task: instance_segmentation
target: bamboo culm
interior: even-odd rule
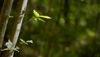
[[[16,14],[17,14],[15,18],[15,19],[12,30],[10,37],[10,40],[14,46],[15,48],[18,38],[19,34],[21,29],[22,23],[25,13],[28,1],[29,0],[19,0],[17,12]],[[13,57],[14,55],[14,51],[12,50],[8,51],[6,51],[2,57]]]
[[[0,55],[1,53],[1,51],[3,43],[4,37],[6,30],[9,18],[10,15],[13,2],[13,0],[4,0],[3,6],[1,10],[0,17]],[[0,56],[1,57],[1,55]]]

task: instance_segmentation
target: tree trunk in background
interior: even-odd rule
[[[17,12],[16,18],[14,22],[15,22],[13,26],[12,33],[11,31],[10,39],[14,46],[15,48],[18,38],[21,28],[22,23],[24,16],[27,5],[28,0],[19,0]],[[13,57],[14,53],[15,52],[11,50],[6,52],[5,52],[2,57]]]
[[[3,5],[4,0],[0,0],[0,11],[1,13],[1,9]]]
[[[66,24],[69,24],[68,11],[69,13],[69,4],[70,0],[64,0],[65,4],[64,2],[64,13]]]
[[[99,19],[97,13],[97,0],[94,0],[95,7],[94,11],[95,10],[96,22],[96,39],[98,39],[99,35]]]
[[[98,7],[97,8],[98,5],[97,4],[98,0],[94,0],[94,7],[95,5],[94,12],[96,20],[96,25],[95,23],[96,27],[96,32],[95,39],[94,37],[93,43],[96,48],[94,48],[94,52],[92,53],[92,57],[95,57],[97,53],[99,44],[98,44],[100,40],[99,39],[99,30],[100,32],[99,27],[99,23],[100,25],[99,20],[100,22],[99,18],[98,9],[97,11]]]
[[[1,52],[3,41],[6,29],[9,18],[12,6],[13,2],[13,0],[4,0],[3,9],[2,7],[0,18],[0,55],[1,53]]]
[[[57,25],[58,25],[61,17],[62,17],[62,13],[64,13],[65,4],[65,0],[61,1],[63,0],[60,0],[59,10],[57,19],[56,24]],[[66,6],[67,6],[67,5],[66,4]]]

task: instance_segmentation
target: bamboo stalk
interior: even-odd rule
[[[1,11],[0,18],[0,53],[1,55],[1,51],[4,37],[7,25],[9,18],[12,6],[13,2],[13,0],[4,0],[4,3]]]
[[[28,0],[19,0],[18,6],[17,13],[14,23],[13,28],[11,33],[10,38],[11,41],[15,48],[18,38],[19,34],[21,29],[22,23],[25,13],[25,12],[27,5]],[[13,57],[14,55],[14,51],[12,50],[5,52],[3,56],[1,57]]]

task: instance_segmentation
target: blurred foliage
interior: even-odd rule
[[[33,40],[33,44],[25,45],[20,44],[20,42],[19,40],[17,46],[21,47],[20,48],[20,52],[19,53],[17,52],[15,53],[15,57],[50,57],[100,57],[100,32],[100,15],[100,0],[29,0],[27,9],[26,13],[19,38],[21,38],[25,40],[25,41],[29,40]],[[45,18],[46,23],[38,21],[40,23],[38,23],[33,20],[31,20],[31,18],[33,15],[33,9],[34,9],[39,13],[44,15],[49,16],[53,19],[49,20],[46,20]],[[10,33],[11,27],[14,21],[12,17],[9,22],[7,33],[11,34]],[[16,13],[16,1],[18,0],[15,0],[13,7],[13,10],[11,16],[14,16]],[[9,35],[6,36],[9,38]]]

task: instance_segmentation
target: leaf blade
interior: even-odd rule
[[[44,16],[42,15],[38,17],[40,17],[41,18],[50,19],[52,18],[48,16]]]
[[[35,17],[39,17],[39,13],[35,10],[33,10],[33,14],[34,12]]]

